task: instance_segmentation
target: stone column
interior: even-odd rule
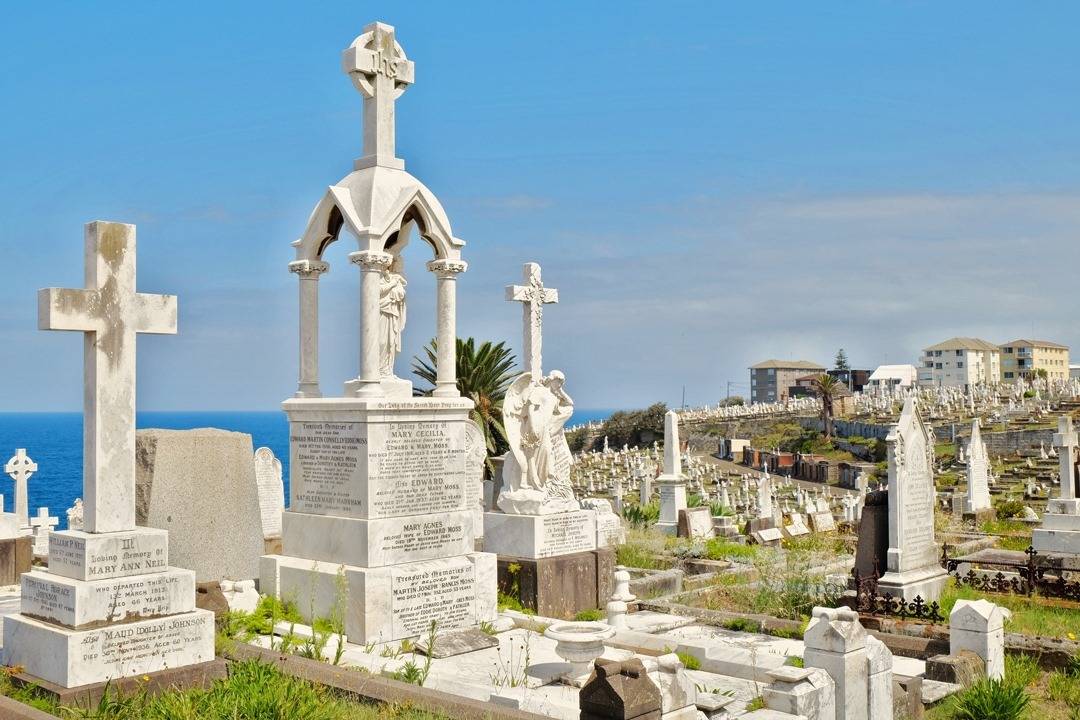
[[[437,379],[433,395],[437,397],[460,397],[456,381],[456,285],[457,275],[468,269],[465,261],[440,259],[427,262],[427,269],[437,277],[436,317],[437,321]]]
[[[303,260],[290,263],[289,270],[299,276],[299,376],[296,397],[321,397],[319,385],[318,341],[319,325],[318,300],[319,296],[319,276],[330,269],[327,262]]]
[[[1010,615],[1009,611],[986,600],[958,600],[950,615],[950,654],[955,655],[964,650],[972,651],[984,660],[987,676],[992,679],[1003,679],[1005,674],[1004,653],[1004,620]]]
[[[868,709],[868,676],[867,635],[859,620],[856,612],[846,608],[836,609],[817,607],[812,610],[812,619],[804,635],[804,664],[806,668],[823,668],[835,682],[835,702],[836,720],[869,720]]]
[[[380,291],[381,273],[392,265],[393,256],[389,253],[378,251],[356,251],[348,256],[350,261],[361,268],[360,308],[361,312],[361,338],[359,383],[355,393],[361,397],[379,397],[383,394],[380,384],[380,342],[379,338],[380,324]]]

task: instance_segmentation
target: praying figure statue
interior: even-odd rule
[[[515,514],[547,514],[580,509],[572,488],[570,471],[573,459],[565,437],[564,426],[573,413],[573,402],[565,389],[565,377],[559,370],[535,381],[528,371],[518,377],[507,391],[503,405],[503,419],[510,447],[503,465],[503,484],[497,505],[505,512]]]
[[[382,272],[380,282],[380,377],[393,377],[395,360],[402,347],[402,335],[406,320],[406,281],[400,271],[401,258],[397,258],[391,268]]]

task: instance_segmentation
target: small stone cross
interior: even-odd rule
[[[85,289],[42,288],[38,295],[39,329],[84,332],[84,419],[83,480],[85,504],[85,531],[96,533],[135,529],[135,439],[136,333],[176,334],[177,328],[177,297],[136,293],[136,258],[135,225],[97,221],[85,225]]]
[[[403,163],[395,157],[395,102],[414,81],[414,63],[408,60],[403,50],[396,40],[394,27],[376,22],[365,27],[363,31],[343,53],[342,67],[364,98],[363,123],[363,157],[356,162],[356,169],[378,165],[386,167],[403,168]]]
[[[30,527],[29,521],[27,487],[27,481],[38,469],[38,465],[27,456],[25,449],[19,448],[14,456],[5,464],[4,471],[14,480],[15,490],[15,503],[14,512],[19,518],[20,527]],[[2,506],[0,506],[0,512],[2,512]]]
[[[544,287],[541,277],[541,267],[535,263],[526,263],[523,268],[523,277],[524,285],[511,285],[506,287],[506,300],[523,303],[523,323],[524,353],[528,359],[528,370],[535,382],[542,380],[542,305],[558,303],[558,290]],[[605,453],[607,451],[605,436]]]
[[[33,551],[35,555],[42,556],[48,556],[49,536],[50,531],[59,524],[59,518],[55,516],[49,516],[49,511],[47,507],[39,507],[37,515],[29,521],[34,530]]]

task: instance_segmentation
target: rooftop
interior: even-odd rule
[[[814,370],[825,371],[825,367],[809,361],[801,360],[784,360],[770,359],[751,366],[748,368],[752,370],[759,369],[786,369],[809,370]]]
[[[951,350],[974,350],[993,351],[997,352],[1000,350],[999,346],[984,340],[978,338],[960,337],[955,337],[941,343],[925,348],[924,351]]]
[[[1000,347],[1007,347],[1026,346],[1062,349],[1069,350],[1068,346],[1043,340],[1018,339],[1007,343],[1003,343]]]

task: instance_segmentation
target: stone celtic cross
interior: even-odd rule
[[[85,531],[98,533],[135,529],[135,423],[136,333],[176,334],[177,328],[177,297],[136,293],[135,225],[97,221],[85,225],[85,289],[42,288],[38,296],[40,329],[84,332],[84,440],[83,481],[85,504]]]
[[[402,48],[396,41],[394,27],[376,22],[365,27],[363,31],[343,53],[342,67],[364,98],[363,123],[363,157],[356,162],[356,169],[375,165],[402,168],[404,164],[395,157],[395,102],[414,81],[414,63],[408,60]]]
[[[558,303],[558,290],[550,288],[545,288],[542,282],[540,265],[533,263],[526,263],[523,268],[523,277],[524,285],[510,285],[506,287],[506,300],[523,303],[523,332],[524,352],[528,362],[527,371],[531,374],[534,381],[542,380],[542,305]]]
[[[38,465],[27,456],[25,448],[18,448],[16,454],[5,465],[4,472],[10,476],[14,482],[14,492],[15,498],[14,513],[18,516],[20,527],[29,527],[29,520],[27,486],[27,481],[38,469]]]

